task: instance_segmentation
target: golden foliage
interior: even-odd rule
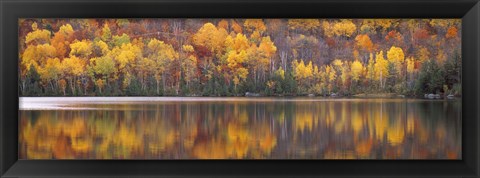
[[[384,59],[383,51],[378,52],[380,53],[376,53],[375,61],[376,61],[374,65],[376,76],[375,78],[380,81],[385,80],[389,73],[388,68],[388,61]]]
[[[283,80],[285,79],[285,72],[281,67],[275,71],[275,75],[278,76]]]
[[[341,22],[336,22],[334,26],[333,25],[333,30],[336,36],[342,36],[351,37],[355,32],[357,28],[355,24],[352,21],[352,20],[343,19],[339,21]]]
[[[415,70],[415,61],[413,57],[409,57],[411,58],[407,58],[407,72],[409,73],[413,73]]]
[[[298,61],[293,61],[294,71],[294,75],[297,80],[300,80],[308,78],[313,76],[313,68],[311,60],[306,66],[303,59]]]
[[[38,69],[38,74],[39,72],[40,76],[42,79],[47,81],[54,80],[58,79],[58,78],[61,73],[61,64],[59,59],[57,58],[49,58],[46,60],[46,64]]]
[[[387,53],[387,58],[389,62],[395,66],[395,69],[398,75],[401,75],[402,73],[402,66],[405,60],[405,57],[403,51],[400,47],[392,46],[388,52]]]
[[[299,29],[305,31],[312,31],[317,29],[320,25],[320,21],[317,19],[289,19],[288,22],[288,27],[293,30]]]
[[[43,30],[37,29],[32,32],[28,33],[26,37],[25,38],[25,42],[26,44],[30,44],[30,43],[34,42],[37,44],[44,44],[49,42],[51,36],[51,32],[47,30]]]
[[[73,76],[78,76],[82,75],[85,71],[86,61],[75,56],[71,56],[70,58],[65,58],[62,62],[62,67],[63,71],[61,71],[65,74],[70,74]]]
[[[226,36],[228,35],[225,29],[221,28],[220,30],[215,27],[212,23],[206,23],[201,27],[193,37],[193,40],[196,45],[200,46],[204,46],[206,47],[213,52],[220,52],[222,46],[223,46]]]
[[[269,36],[265,37],[263,37],[261,42],[258,48],[259,51],[263,52],[263,54],[267,57],[265,58],[270,58],[272,56],[276,53],[277,49],[275,45],[271,40]]]
[[[86,40],[81,40],[83,41],[77,41],[70,44],[70,50],[71,48],[70,55],[71,56],[75,56],[85,58],[92,54],[92,44],[91,42]]]
[[[244,23],[244,26],[247,31],[250,32],[258,31],[260,33],[264,33],[262,32],[266,31],[266,27],[262,19],[246,19]]]
[[[360,62],[356,60],[352,63],[351,68],[352,80],[357,81],[358,81],[360,77],[363,73],[364,68],[361,62]]]
[[[73,27],[69,24],[64,24],[66,25],[62,25],[59,29],[58,32],[59,32],[67,36],[69,36],[73,34],[74,32]]]

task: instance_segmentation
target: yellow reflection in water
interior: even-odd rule
[[[221,102],[169,102],[114,104],[91,104],[89,108],[109,108],[98,110],[21,110],[19,142],[20,159],[461,159],[461,128],[460,107],[458,102],[443,102],[392,100],[291,101],[241,101]]]

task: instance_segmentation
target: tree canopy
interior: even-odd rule
[[[414,96],[422,96],[427,93],[437,93],[461,95],[461,19],[455,19],[21,19],[19,25],[19,88],[22,96],[237,96],[248,92],[274,96],[315,94],[320,95],[340,94],[351,95],[366,93],[393,93]]]

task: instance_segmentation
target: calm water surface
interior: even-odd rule
[[[310,98],[199,98],[135,97],[111,98],[96,97],[68,98],[54,97],[25,98],[20,98],[19,143],[19,155],[21,159],[461,159],[461,100],[380,99],[332,99]]]

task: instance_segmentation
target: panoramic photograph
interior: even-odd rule
[[[378,160],[418,159],[425,160],[462,160],[462,88],[461,19],[276,19],[140,18],[128,19],[20,18],[18,22],[18,89],[19,93],[18,144],[18,158],[31,160],[86,159],[186,160],[195,159],[297,159],[328,160],[333,159]]]

